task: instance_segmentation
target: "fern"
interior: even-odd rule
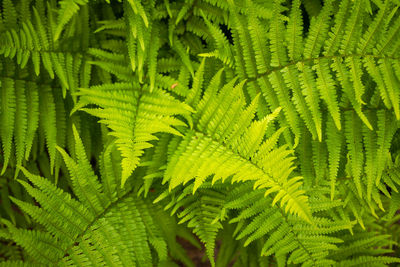
[[[294,159],[288,156],[292,153],[284,146],[274,149],[281,130],[264,141],[264,134],[269,124],[277,115],[279,110],[259,121],[251,122],[258,102],[253,102],[249,107],[245,108],[243,99],[240,91],[244,83],[234,86],[235,78],[219,89],[221,71],[212,80],[209,86],[204,93],[204,97],[198,103],[195,123],[197,128],[186,133],[177,148],[172,154],[164,178],[164,182],[169,181],[171,189],[180,184],[184,184],[195,178],[193,192],[205,181],[208,176],[213,175],[213,183],[220,180],[224,181],[229,177],[232,182],[242,182],[250,180],[255,180],[255,187],[269,189],[265,192],[265,196],[277,192],[273,204],[280,201],[281,206],[285,206],[285,210],[299,215],[307,220],[310,220],[306,197],[298,190],[301,185],[301,177],[289,177],[292,170],[290,162]],[[188,97],[190,102],[192,96],[197,95],[196,91],[201,89],[200,85],[195,83]],[[202,72],[197,72],[194,81],[202,81]]]
[[[2,0],[0,8],[0,266],[198,266],[209,260],[211,266],[389,266],[399,264],[400,142],[399,136],[400,38],[400,2],[396,0],[338,0],[315,1],[197,0],[180,1],[158,0],[93,1],[81,0]]]
[[[150,92],[146,92],[146,88],[140,88],[138,85],[126,83],[104,85],[80,90],[80,105],[97,104],[102,109],[80,109],[86,111],[90,114],[103,119],[99,122],[106,123],[108,127],[113,130],[112,134],[117,138],[117,144],[123,157],[122,164],[123,169],[122,178],[122,186],[138,164],[143,150],[151,146],[150,141],[156,139],[155,133],[160,132],[165,132],[173,134],[180,135],[178,131],[170,126],[181,126],[185,125],[182,121],[172,116],[175,115],[190,116],[191,107],[177,101],[169,95],[161,90]]]
[[[56,187],[49,181],[39,176],[33,175],[23,168],[22,170],[33,186],[26,181],[20,180],[21,185],[40,203],[40,207],[12,198],[12,199],[23,211],[32,216],[34,220],[43,225],[44,230],[32,230],[18,229],[7,221],[2,221],[7,227],[8,236],[26,250],[29,258],[32,263],[59,265],[80,265],[84,264],[95,265],[103,264],[112,265],[135,266],[151,265],[153,256],[150,250],[154,249],[158,253],[154,261],[167,261],[167,245],[172,239],[166,237],[167,232],[163,231],[157,223],[161,222],[158,217],[163,214],[155,205],[150,213],[149,203],[138,198],[133,195],[134,187],[121,189],[115,194],[109,194],[104,190],[106,185],[117,185],[120,181],[108,171],[100,182],[93,172],[87,159],[81,139],[74,127],[76,160],[72,159],[65,151],[59,148],[71,175],[73,190],[78,199],[72,199],[70,194]],[[104,154],[104,168],[111,164],[111,154]],[[111,153],[111,149],[103,153]],[[172,224],[168,220],[163,223]],[[118,248],[113,244],[119,243]]]
[[[236,239],[241,239],[246,237],[245,246],[258,239],[268,235],[261,250],[261,255],[268,255],[275,254],[286,258],[288,263],[301,264],[305,266],[328,266],[335,262],[328,258],[329,252],[337,249],[336,244],[343,241],[333,236],[328,236],[334,233],[351,227],[351,223],[344,221],[337,221],[333,222],[327,218],[315,218],[316,227],[311,227],[307,224],[304,224],[295,217],[288,216],[274,208],[265,209],[265,207],[270,200],[262,198],[262,192],[253,191],[247,184],[246,186],[238,187],[232,191],[227,204],[227,209],[237,209],[240,211],[239,215],[231,220],[231,223],[237,223],[236,232]],[[326,198],[315,198],[310,204],[315,213],[323,211],[329,208],[340,206],[340,202],[333,203]]]

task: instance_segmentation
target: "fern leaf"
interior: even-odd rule
[[[389,151],[390,145],[394,134],[398,128],[397,124],[393,124],[394,118],[384,110],[382,111],[378,111],[377,116],[377,142],[378,148],[376,156],[376,170],[377,174],[375,182],[376,185],[379,185],[382,175],[382,173],[386,165],[387,154]]]
[[[33,143],[36,131],[38,127],[39,123],[39,98],[38,89],[35,83],[28,83],[27,90],[27,101],[26,99],[28,113],[27,114],[27,122],[28,122],[26,131],[25,142],[26,146],[25,151],[25,159],[28,160]]]
[[[243,17],[239,13],[233,1],[229,0],[228,2],[232,11],[233,9],[232,15],[232,19],[234,23],[235,27],[235,32],[236,34],[234,38],[234,42],[239,42],[237,47],[241,47],[241,52],[242,58],[244,65],[240,67],[244,70],[245,78],[250,77],[256,77],[257,71],[257,67],[256,62],[253,61],[254,56],[254,52],[251,48],[253,44],[252,45],[251,33],[245,28],[247,27],[246,22]],[[255,24],[253,25],[249,25],[253,30],[251,31],[255,31]],[[259,37],[262,38],[264,37]]]
[[[159,46],[159,39],[158,34],[159,36],[159,30],[158,25],[153,25],[152,28],[150,41],[151,45],[148,56],[149,58],[149,67],[148,72],[150,83],[150,91],[151,93],[154,89],[156,80],[157,68],[157,61],[158,63],[157,57]]]
[[[225,63],[230,66],[232,65],[232,57],[233,59],[231,44],[230,46],[229,42],[223,32],[214,24],[210,22],[204,14],[203,12],[201,13],[213,39],[214,39],[217,50],[214,52],[218,52],[218,54],[224,62]],[[205,56],[205,54],[200,54],[200,56]]]
[[[329,33],[328,32],[329,39],[326,40],[324,48],[324,55],[331,55],[333,54],[339,49],[340,41],[343,37],[345,29],[346,21],[347,21],[350,4],[351,3],[349,0],[345,0],[340,2],[339,10],[338,11],[336,16],[335,17],[334,25]]]
[[[328,161],[329,163],[329,175],[331,190],[331,200],[333,200],[335,196],[335,188],[338,171],[340,160],[340,155],[342,143],[342,137],[340,133],[336,127],[335,127],[332,119],[328,118],[327,123],[327,138],[326,142],[329,155]]]
[[[373,131],[364,127],[363,128],[363,134],[364,140],[363,138],[365,149],[365,170],[367,181],[367,199],[370,200],[371,198],[373,185],[376,178],[377,173],[376,162],[375,158],[377,154],[376,133]]]
[[[276,149],[270,148],[277,138],[276,136],[260,144],[264,137],[266,128],[272,119],[278,115],[278,111],[271,115],[257,122],[250,124],[243,120],[248,116],[241,117],[237,111],[243,109],[240,92],[228,95],[233,85],[232,81],[221,89],[217,95],[213,88],[203,97],[212,101],[209,105],[200,104],[203,108],[207,107],[207,113],[199,109],[199,120],[201,127],[197,130],[188,130],[170,158],[164,177],[164,183],[168,181],[171,190],[181,184],[185,184],[194,179],[193,191],[197,190],[205,181],[208,176],[213,175],[213,183],[220,180],[224,182],[228,177],[233,182],[255,181],[255,187],[268,189],[265,194],[277,193],[273,203],[280,201],[282,207],[285,206],[285,212],[294,213],[309,221],[309,211],[307,207],[307,198],[299,188],[301,183],[299,178],[288,178],[293,170],[291,166],[293,158],[289,156],[292,152],[284,147]],[[218,132],[226,133],[229,128],[230,134],[214,135]],[[234,90],[241,90],[242,86],[240,83]],[[242,123],[250,126],[243,128]],[[234,127],[229,126],[236,123]],[[257,143],[261,145],[258,149]],[[216,94],[213,98],[211,94]]]
[[[336,95],[335,85],[332,77],[330,71],[327,60],[318,60],[316,67],[318,77],[317,80],[317,85],[321,94],[321,98],[326,102],[329,111],[334,121],[336,126],[339,131],[341,130],[340,113]]]
[[[165,232],[158,230],[162,228],[156,218],[166,222],[165,214],[157,207],[132,195],[133,188],[121,189],[122,194],[111,199],[103,193],[103,184],[98,183],[98,178],[93,173],[86,158],[86,154],[76,130],[75,133],[77,161],[75,162],[61,150],[70,168],[72,163],[76,164],[76,171],[70,171],[74,180],[73,189],[78,196],[83,192],[91,196],[90,203],[94,204],[93,200],[96,199],[105,205],[97,206],[95,210],[90,210],[90,205],[84,197],[81,201],[71,198],[71,195],[58,188],[45,178],[31,174],[25,168],[21,169],[31,183],[19,181],[36,200],[39,205],[33,205],[15,198],[11,199],[24,211],[43,226],[42,231],[28,230],[17,228],[8,222],[4,221],[9,233],[6,238],[11,239],[25,249],[28,255],[38,263],[54,265],[70,265],[75,266],[83,264],[93,265],[124,266],[151,266],[157,262],[152,254],[151,244],[153,244],[160,260],[167,257],[166,250],[167,244],[176,247],[176,232],[168,233],[168,238]],[[106,157],[106,165],[110,166],[111,157]],[[86,176],[82,176],[83,172],[91,177],[85,182]],[[110,181],[114,178],[106,178],[101,181]]]
[[[177,115],[188,116],[192,110],[189,106],[180,102],[161,90],[156,90],[152,92],[140,92],[135,84],[121,83],[119,84],[113,84],[97,86],[87,89],[81,89],[80,91],[82,106],[92,103],[99,105],[102,108],[96,109],[83,108],[83,110],[102,119],[100,122],[108,126],[112,131],[112,135],[116,137],[116,143],[123,157],[122,161],[123,171],[121,184],[122,186],[138,165],[144,150],[152,146],[149,141],[157,139],[154,134],[158,132],[167,132],[177,135],[181,134],[171,126],[182,126],[186,124],[172,116]]]
[[[306,100],[302,93],[301,86],[300,82],[298,78],[300,74],[295,66],[289,66],[283,74],[284,79],[287,84],[293,91],[292,101],[294,102],[297,111],[305,123],[308,129],[312,134],[314,139],[318,138],[317,137],[317,132],[310,109],[308,108]]]
[[[3,23],[9,27],[13,28],[17,26],[17,13],[12,1],[10,0],[5,0],[3,3],[3,9],[4,19]]]
[[[326,171],[328,168],[326,160],[327,160],[327,153],[325,143],[319,142],[317,140],[313,140],[312,143],[313,159],[312,157],[314,167],[316,183],[318,184],[324,179],[326,175]]]
[[[64,0],[60,2],[60,7],[58,11],[59,15],[58,19],[58,23],[53,37],[54,41],[58,40],[65,26],[79,10],[80,6],[88,4],[88,0]]]
[[[149,24],[147,16],[143,7],[139,1],[128,0],[129,3],[134,12],[135,13],[139,15],[143,20],[144,23],[147,28]]]
[[[137,41],[135,37],[134,30],[135,29],[133,20],[134,16],[131,8],[130,8],[125,5],[124,8],[125,13],[126,11],[126,16],[125,18],[126,22],[127,34],[126,45],[128,49],[128,53],[130,61],[130,63],[132,71],[135,71],[138,63],[137,62],[136,56],[137,50]]]
[[[362,76],[361,64],[360,59],[357,57],[348,57],[346,61],[348,67],[349,67],[351,75],[351,80],[352,80],[355,93],[355,97],[357,101],[358,102],[362,105],[366,103],[362,100],[362,97],[365,91],[365,87],[362,81],[361,74]]]
[[[34,12],[34,16],[36,24],[37,30],[37,37],[39,45],[41,48],[48,51],[50,47],[50,42],[45,28],[42,22],[42,20],[38,12],[35,8],[33,8]],[[49,53],[45,53],[41,54],[43,65],[48,72],[51,78],[54,78],[54,72],[52,63],[51,58]],[[31,31],[35,33],[35,30]]]
[[[67,167],[70,171],[73,185],[76,189],[75,192],[79,198],[81,202],[91,209],[93,213],[98,213],[106,206],[106,202],[101,197],[100,185],[97,180],[97,178],[91,168],[89,162],[86,157],[86,153],[83,147],[82,141],[78,135],[76,128],[73,125],[73,132],[75,140],[75,152],[77,156],[77,162],[75,162],[68,156],[66,152],[59,147],[56,147],[61,154]]]
[[[14,124],[16,109],[16,102],[15,85],[14,80],[7,78],[3,78],[1,81],[1,123],[2,125],[0,133],[4,154],[4,160],[2,169],[1,174],[5,172],[11,155],[12,147],[12,141],[14,128]]]
[[[52,265],[56,264],[56,259],[62,255],[62,251],[56,247],[56,242],[50,234],[44,232],[36,231],[31,231],[18,229],[9,222],[3,221],[7,226],[10,233],[15,241],[24,248],[27,252],[34,260],[40,264],[47,265]]]
[[[299,125],[299,120],[298,115],[292,102],[289,96],[289,89],[285,83],[282,73],[278,72],[274,72],[268,77],[271,83],[276,91],[276,94],[286,116],[289,124],[291,128],[297,137],[300,136]]]
[[[350,111],[345,113],[345,130],[346,142],[348,147],[350,159],[351,167],[351,173],[353,177],[357,190],[359,196],[362,197],[361,175],[363,168],[363,162],[364,162],[362,150],[362,138],[361,131],[360,122],[353,112]]]
[[[223,190],[225,188],[219,189],[216,185],[216,188],[210,188],[210,184],[203,184],[202,186],[195,195],[191,195],[192,186],[189,186],[183,189],[183,192],[178,194],[180,190],[176,190],[168,197],[172,198],[166,206],[172,208],[171,214],[177,214],[177,216],[180,220],[178,224],[187,223],[188,227],[193,229],[193,233],[196,234],[205,245],[207,254],[212,266],[215,266],[214,253],[216,237],[219,231],[222,227],[221,221],[223,221],[223,208],[225,200],[224,201],[225,194]],[[157,202],[162,198],[158,198]]]
[[[362,30],[360,26],[363,17],[363,13],[365,9],[363,7],[363,1],[359,0],[355,1],[354,2],[353,7],[350,14],[351,14],[348,20],[347,21],[345,28],[345,34],[341,42],[340,47],[340,53],[346,55],[352,52],[354,49],[356,45],[357,40],[358,40]]]
[[[303,39],[301,34],[303,29],[303,23],[300,6],[301,2],[298,0],[292,2],[292,7],[287,28],[287,37],[289,58],[293,61],[298,61],[303,53]]]
[[[376,256],[360,256],[356,258],[355,259],[342,261],[338,266],[359,266],[365,264],[369,264],[367,265],[373,264],[377,266],[378,265],[385,265],[392,263],[399,263],[400,261],[398,258],[391,257],[385,256],[380,256],[374,257]]]
[[[400,18],[399,16],[390,28],[387,34],[383,36],[383,37],[377,45],[377,53],[379,54],[383,54],[394,55],[395,44],[399,44],[399,39],[395,38],[398,37],[398,33],[400,32]]]
[[[365,66],[368,72],[374,80],[376,83],[380,93],[381,98],[386,107],[390,109],[392,105],[388,91],[385,86],[384,79],[379,69],[375,60],[371,57],[366,57],[365,60]]]
[[[16,159],[16,164],[21,165],[24,157],[25,147],[25,137],[27,129],[28,122],[27,117],[27,109],[26,96],[25,92],[26,88],[25,87],[26,85],[24,81],[17,81],[16,86],[16,101],[17,99],[15,118],[15,137]],[[18,174],[18,171],[15,172],[15,178]]]
[[[305,100],[308,105],[312,115],[317,133],[318,139],[320,142],[322,139],[321,116],[319,105],[318,91],[316,89],[315,80],[312,74],[312,71],[309,66],[301,63],[299,63],[298,66],[301,71],[300,80],[301,85],[303,90],[302,90],[304,97],[305,95]]]
[[[50,88],[46,88],[42,88],[39,107],[40,109],[40,121],[41,125],[44,130],[46,138],[46,143],[50,158],[50,169],[53,174],[56,155],[57,136],[56,117],[56,109],[53,95]]]
[[[329,17],[332,10],[332,1],[327,1],[324,5],[321,11],[317,17],[312,19],[309,32],[309,35],[305,41],[304,50],[304,58],[316,58],[320,54],[320,50],[322,46],[328,32],[329,23],[330,23]]]
[[[173,44],[173,48],[177,54],[178,54],[181,59],[183,63],[187,68],[192,75],[193,77],[194,75],[194,71],[193,66],[188,54],[185,52],[186,50],[180,40],[175,36],[174,35]]]
[[[248,25],[249,29],[249,33],[252,41],[252,46],[254,50],[256,63],[257,67],[257,73],[263,73],[269,70],[270,62],[270,58],[269,52],[267,49],[267,37],[260,25],[260,21],[257,18],[254,13],[249,14],[249,21]]]
[[[228,193],[227,200],[225,207],[229,209],[234,209],[238,211],[236,216],[229,223],[237,223],[236,232],[237,232],[236,239],[245,239],[244,245],[247,246],[257,240],[262,241],[261,255],[282,255],[283,261],[287,264],[301,264],[305,266],[333,264],[333,260],[325,258],[331,249],[333,251],[337,250],[336,244],[343,241],[330,235],[330,233],[339,231],[351,227],[348,223],[341,221],[333,222],[333,221],[320,218],[314,218],[318,224],[312,227],[302,222],[295,216],[284,214],[275,207],[264,208],[270,204],[271,198],[264,198],[262,193],[258,190],[254,191],[247,183],[237,187]],[[316,199],[312,202],[312,206],[321,203],[321,199]],[[327,210],[329,207],[324,208],[321,206],[321,210]]]
[[[387,59],[382,59],[384,60],[379,60],[379,67],[381,71],[382,76],[383,76],[387,91],[397,120],[399,120],[400,118],[400,110],[399,95],[398,91],[394,88],[398,88],[399,84],[398,80],[395,77],[393,68],[391,62]]]
[[[284,42],[284,35],[283,37],[284,29],[283,22],[281,13],[284,9],[282,5],[281,6],[282,0],[275,0],[274,3],[274,13],[278,15],[276,15],[271,22],[270,31],[270,38],[271,48],[270,46],[271,54],[271,66],[276,67],[283,66],[287,64],[287,53],[283,44]]]
[[[194,77],[193,84],[193,86],[187,98],[186,102],[190,105],[195,105],[200,101],[202,85],[203,81],[204,69],[205,63],[205,59],[203,59]]]
[[[350,82],[350,74],[346,67],[344,65],[340,60],[341,59],[335,59],[332,65],[332,67],[335,71],[336,72],[342,86],[342,89],[347,97],[354,108],[355,111],[359,117],[364,123],[368,128],[372,130],[373,128],[368,119],[362,111],[361,107],[362,107],[360,102],[356,100],[355,93]]]
[[[388,18],[387,16],[387,12],[390,6],[390,1],[384,1],[383,6],[381,6],[378,14],[376,15],[374,20],[370,25],[367,31],[363,36],[359,44],[358,48],[358,52],[365,55],[366,51],[370,51],[374,44],[380,36],[382,32],[386,30],[383,24],[386,24],[384,20]]]

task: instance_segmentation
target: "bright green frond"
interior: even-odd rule
[[[206,180],[209,176],[213,176],[212,182],[223,181],[229,178],[230,182],[243,182],[251,180],[255,182],[254,187],[259,188],[266,188],[265,196],[272,193],[276,194],[273,204],[279,202],[286,212],[297,214],[306,220],[310,221],[310,214],[306,197],[300,188],[302,184],[299,177],[291,178],[293,157],[289,155],[293,153],[284,146],[274,149],[275,144],[279,135],[274,135],[263,142],[267,127],[278,114],[279,110],[261,120],[250,123],[254,113],[250,111],[252,106],[246,109],[250,112],[246,116],[242,116],[237,112],[244,109],[241,93],[242,83],[234,87],[235,79],[228,83],[217,92],[211,83],[199,105],[199,111],[198,128],[186,131],[177,148],[172,153],[164,177],[164,182],[169,182],[170,190],[181,184],[185,184],[194,179],[193,191],[197,190]],[[232,89],[235,93],[228,94]]]
[[[112,131],[110,134],[116,137],[116,143],[122,155],[122,165],[123,171],[121,185],[123,185],[138,165],[143,152],[147,148],[152,147],[150,141],[158,139],[154,134],[158,132],[165,132],[177,135],[182,135],[172,126],[183,126],[186,124],[174,116],[177,115],[188,116],[192,110],[188,105],[180,102],[161,89],[157,89],[152,92],[148,92],[146,87],[140,89],[136,84],[123,83],[118,84],[106,84],[99,86],[95,86],[89,89],[80,89],[80,99],[82,106],[90,104],[95,104],[102,108],[83,108],[82,110],[100,118],[100,122],[108,126]]]

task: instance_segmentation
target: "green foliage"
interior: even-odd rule
[[[180,0],[176,1],[162,0],[1,0],[0,6],[0,266],[180,266],[195,266],[199,264],[187,249],[204,250],[204,260],[215,266],[385,266],[400,263],[399,235],[400,185],[400,2],[396,0],[290,0],[261,1],[257,0]]]

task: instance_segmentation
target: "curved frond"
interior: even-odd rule
[[[265,195],[276,193],[273,204],[279,202],[286,212],[297,214],[304,219],[311,221],[306,197],[301,189],[301,177],[290,177],[293,170],[292,163],[294,159],[291,155],[292,151],[285,146],[275,148],[277,139],[283,130],[278,130],[278,135],[265,136],[266,129],[278,115],[279,109],[259,121],[253,121],[255,103],[248,107],[247,112],[244,103],[241,90],[243,83],[234,86],[235,78],[218,90],[212,82],[205,91],[204,96],[199,103],[197,113],[198,118],[194,123],[196,127],[185,132],[176,149],[171,154],[164,177],[164,182],[169,182],[170,190],[181,184],[185,184],[194,179],[194,192],[211,176],[214,183],[220,180],[223,182],[228,179],[232,182],[238,182],[253,181],[255,188],[266,188]]]

